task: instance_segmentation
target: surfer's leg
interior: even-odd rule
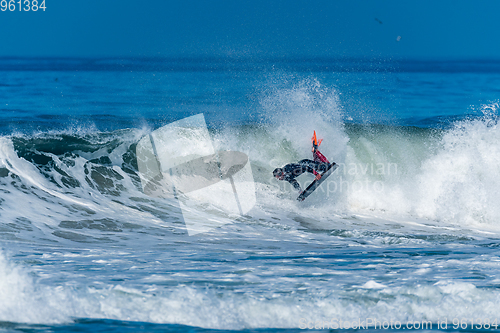
[[[322,163],[329,163],[328,159],[318,150],[317,150],[313,152],[313,155],[314,161]]]

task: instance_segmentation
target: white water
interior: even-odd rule
[[[445,132],[384,127],[349,127],[341,123],[342,112],[334,91],[325,91],[309,83],[297,88],[282,90],[264,100],[266,123],[252,128],[228,126],[212,133],[216,149],[237,149],[249,155],[257,184],[257,206],[245,217],[199,237],[187,237],[179,215],[172,203],[150,198],[141,193],[137,179],[125,170],[124,156],[146,131],[134,130],[111,134],[87,133],[68,133],[75,138],[85,137],[98,147],[93,151],[86,151],[83,144],[61,154],[34,150],[35,155],[50,157],[54,164],[32,163],[25,152],[20,156],[13,143],[17,138],[0,138],[0,168],[1,172],[0,213],[4,251],[0,256],[0,321],[35,323],[62,323],[77,318],[98,318],[180,324],[212,328],[239,329],[249,327],[299,327],[302,317],[307,321],[329,321],[334,317],[348,322],[370,317],[379,320],[429,320],[434,322],[459,318],[495,319],[500,305],[498,244],[499,210],[497,205],[499,184],[500,132],[493,116],[460,122]],[[331,178],[330,193],[317,192],[305,203],[299,204],[290,188],[284,188],[269,174],[275,167],[310,156],[310,137],[314,129],[324,139],[321,152],[342,166]],[[42,134],[33,136],[38,139],[61,138],[58,134]],[[64,175],[78,182],[79,186],[67,186]],[[109,156],[109,163],[89,161]]]

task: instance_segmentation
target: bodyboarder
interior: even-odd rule
[[[301,193],[303,192],[300,185],[295,178],[306,172],[312,173],[316,176],[315,180],[320,180],[323,173],[336,163],[330,163],[326,157],[318,150],[318,146],[320,145],[322,140],[317,141],[315,131],[312,140],[312,146],[313,160],[308,159],[304,159],[296,163],[291,163],[279,168],[274,169],[273,176],[279,180],[285,180],[292,184],[293,187]]]

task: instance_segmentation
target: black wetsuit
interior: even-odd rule
[[[317,161],[313,161],[308,159],[304,159],[296,163],[291,163],[286,165],[282,168],[284,175],[283,180],[285,180],[292,184],[295,189],[301,191],[300,184],[294,179],[306,171],[314,174],[321,173],[327,170],[329,165],[328,163],[322,163]]]

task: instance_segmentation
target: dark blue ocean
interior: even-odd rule
[[[13,332],[125,332],[300,331],[304,329],[497,331],[500,320],[500,130],[498,119],[500,95],[500,61],[480,60],[289,59],[192,58],[188,59],[26,58],[0,58],[0,331]],[[239,151],[247,154],[253,176],[256,203],[250,211],[206,232],[190,235],[173,202],[144,194],[136,149],[140,140],[166,124],[203,113],[214,149]],[[326,185],[303,202],[296,201],[296,190],[272,177],[273,169],[311,156],[311,137],[314,131],[323,139],[320,150],[339,166]],[[201,203],[191,207],[201,221],[211,221],[224,211]],[[297,179],[306,186],[314,177],[306,173]]]

